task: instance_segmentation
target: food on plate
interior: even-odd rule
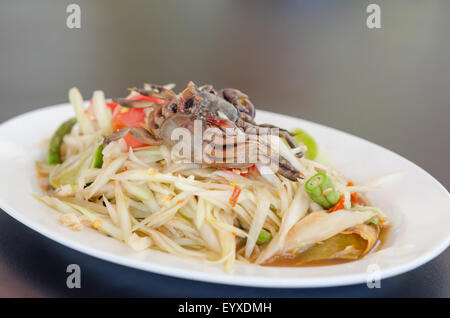
[[[364,194],[382,184],[385,178],[366,185],[355,185],[325,161],[314,138],[302,129],[287,130],[270,124],[256,124],[255,119],[256,108],[247,95],[236,89],[215,90],[211,85],[198,86],[191,82],[178,95],[173,91],[174,85],[145,84],[143,89],[131,88],[128,97],[107,101],[102,91],[96,91],[87,107],[78,89],[72,88],[68,93],[76,116],[61,124],[49,142],[46,161],[36,163],[38,174],[47,181],[46,193],[38,198],[47,205],[61,212],[61,224],[81,233],[92,229],[118,240],[137,251],[155,249],[179,256],[193,258],[212,264],[222,264],[228,273],[236,263],[282,266],[304,266],[332,260],[356,260],[377,248],[381,232],[389,225],[388,216],[367,200]]]

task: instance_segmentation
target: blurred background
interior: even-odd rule
[[[187,1],[101,0],[92,1],[20,0],[2,0],[0,7],[0,121],[39,107],[66,102],[68,88],[78,86],[87,100],[95,89],[103,89],[109,97],[125,96],[127,87],[140,85],[144,82],[161,83],[175,82],[181,90],[191,79],[199,84],[210,83],[217,87],[236,87],[247,93],[257,107],[307,119],[355,134],[391,149],[425,168],[449,189],[450,185],[450,169],[441,166],[450,156],[450,80],[449,1],[376,1],[381,7],[381,29],[366,28],[367,5],[375,1],[278,1],[192,0]],[[69,29],[66,25],[66,6],[76,2],[81,8],[81,29]]]
[[[127,87],[140,85],[144,82],[161,83],[174,82],[181,90],[191,79],[199,84],[210,83],[217,87],[235,87],[247,93],[258,108],[299,117],[343,130],[374,142],[398,153],[424,168],[450,189],[450,170],[448,166],[450,155],[450,21],[448,17],[450,1],[377,0],[365,1],[307,1],[167,0],[155,1],[133,0],[75,0],[67,1],[45,0],[0,0],[0,121],[40,107],[66,102],[68,88],[78,86],[87,100],[95,89],[103,89],[108,97],[125,96]],[[368,3],[377,3],[381,8],[381,29],[367,29],[366,24]],[[81,8],[81,29],[68,29],[66,8],[69,3],[77,3]]]

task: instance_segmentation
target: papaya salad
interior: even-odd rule
[[[36,163],[39,179],[46,192],[37,199],[60,212],[60,224],[80,233],[93,230],[122,242],[135,251],[152,249],[213,264],[222,264],[226,272],[231,272],[235,263],[277,266],[306,266],[334,260],[347,261],[356,260],[375,250],[380,242],[380,235],[389,224],[388,216],[366,199],[365,194],[381,185],[386,178],[376,180],[368,184],[358,185],[347,179],[325,158],[313,138],[301,129],[287,130],[268,124],[256,124],[255,119],[255,108],[245,93],[231,88],[216,91],[211,85],[198,86],[191,82],[177,95],[173,85],[159,85],[145,84],[143,88],[132,88],[125,98],[106,100],[103,91],[95,91],[91,100],[85,103],[78,89],[72,88],[68,94],[76,116],[62,123],[48,142],[46,159]],[[174,154],[173,131],[181,127],[192,133],[195,120],[199,121],[202,128],[211,127],[223,132],[222,136],[201,141],[214,145],[216,149],[198,161],[179,161]],[[271,150],[273,154],[258,156],[254,161],[242,160],[241,154],[251,143],[259,150]],[[277,128],[278,133],[260,134],[257,128]],[[244,137],[239,141],[224,129],[232,128]],[[232,155],[217,150],[217,145],[222,149],[233,149]]]

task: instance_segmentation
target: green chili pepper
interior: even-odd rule
[[[95,153],[94,158],[93,168],[102,168],[103,162],[103,146],[101,145],[99,145]]]
[[[61,155],[61,146],[63,139],[65,135],[70,133],[73,127],[77,121],[76,118],[71,118],[59,126],[58,128],[52,137],[49,144],[47,155],[47,163],[53,165],[59,164],[62,162]]]
[[[262,229],[259,234],[257,240],[257,244],[263,244],[269,242],[272,238],[272,234],[269,232],[263,229]]]
[[[305,189],[313,201],[322,206],[323,208],[328,209],[332,207],[337,204],[340,198],[341,194],[337,191],[335,189],[331,181],[326,174],[322,173],[318,173],[311,177],[305,184]]]
[[[318,151],[318,146],[314,139],[307,133],[304,131],[300,129],[293,129],[295,130],[290,131],[296,135],[292,138],[298,143],[303,143],[307,148],[307,150],[305,154],[305,158],[308,159],[313,160],[317,157]]]

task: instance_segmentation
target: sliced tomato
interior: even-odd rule
[[[112,127],[114,131],[124,128],[140,126],[145,122],[145,110],[141,108],[129,108],[121,107],[117,114],[113,117],[112,122]]]
[[[116,131],[125,128],[142,126],[145,122],[145,116],[146,118],[145,110],[141,108],[127,108],[116,105],[121,107],[112,120],[112,127],[114,131]],[[124,138],[124,139],[129,147],[136,148],[146,146],[148,145],[133,137],[129,132]]]
[[[115,109],[120,106],[118,103],[112,102],[107,102],[108,109],[109,107],[111,111],[111,113],[114,113]]]
[[[146,114],[144,108],[126,108],[121,106],[115,102],[107,102],[107,106],[111,111],[112,114],[115,114],[112,120],[112,125],[113,131],[116,131],[125,128],[142,126],[145,122]],[[136,148],[143,147],[148,145],[135,138],[129,133],[123,138],[126,142],[128,147]],[[134,94],[136,95],[129,96],[128,99],[133,100],[146,100],[154,102],[157,104],[163,104],[165,101],[159,98],[145,96],[140,94]],[[92,100],[91,105],[92,107]]]

